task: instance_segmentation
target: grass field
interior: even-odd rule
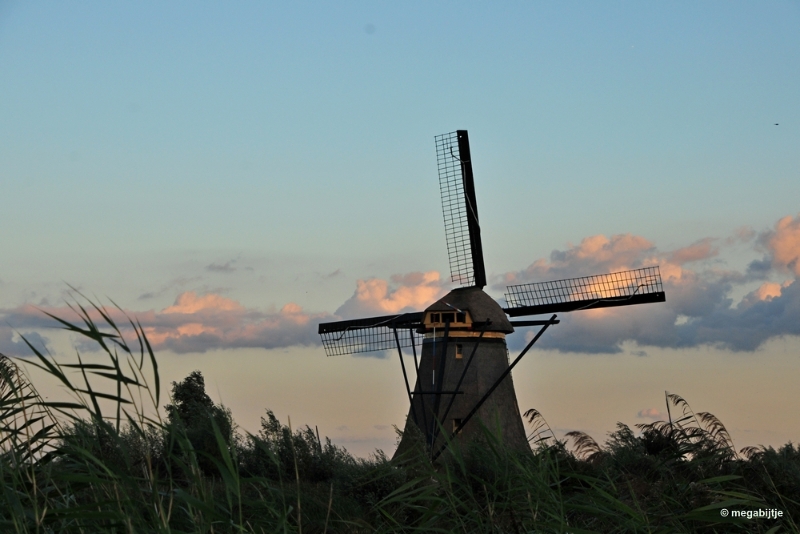
[[[463,447],[454,442],[438,464],[432,465],[424,445],[393,461],[379,451],[367,459],[356,458],[307,427],[295,428],[266,411],[258,434],[241,434],[229,412],[206,396],[202,373],[195,372],[167,389],[159,380],[157,360],[139,323],[118,324],[107,309],[90,303],[73,305],[79,319],[54,318],[65,328],[91,341],[108,358],[102,363],[85,363],[79,354],[69,363],[30,347],[35,358],[26,362],[56,377],[71,395],[70,402],[42,399],[15,361],[0,355],[0,531],[24,533],[75,532],[231,532],[509,532],[800,532],[800,449],[790,443],[778,449],[756,447],[736,452],[724,425],[711,414],[696,412],[678,395],[667,395],[672,419],[632,428],[620,424],[603,444],[580,432],[569,433],[567,441],[556,441],[543,417],[533,409],[526,414],[532,430],[530,453],[512,452],[487,430],[482,440]]]

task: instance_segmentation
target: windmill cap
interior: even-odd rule
[[[503,309],[488,295],[479,287],[467,287],[455,289],[427,308],[425,312],[444,312],[459,311],[468,311],[474,322],[480,324],[490,320],[490,325],[486,328],[486,332],[493,332],[512,333],[514,330]]]

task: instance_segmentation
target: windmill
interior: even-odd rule
[[[398,448],[398,454],[409,446],[410,436],[419,430],[434,460],[440,455],[449,439],[470,440],[481,434],[479,421],[499,433],[506,444],[517,449],[529,448],[510,372],[550,326],[559,324],[556,313],[666,301],[658,266],[627,271],[553,281],[509,286],[505,295],[507,307],[503,308],[483,291],[486,280],[468,134],[465,129],[435,137],[438,169],[446,238],[452,281],[460,286],[422,311],[319,324],[319,333],[328,356],[397,349],[410,406],[403,438]],[[511,363],[505,339],[515,328],[539,328],[521,352]],[[403,349],[410,350],[416,375],[416,383],[411,387]],[[518,320],[514,318],[550,314],[546,319]]]

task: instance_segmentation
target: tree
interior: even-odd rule
[[[182,432],[196,456],[199,467],[207,474],[217,473],[218,469],[212,459],[222,461],[221,451],[214,429],[215,424],[223,439],[225,447],[231,447],[233,424],[230,411],[221,406],[215,404],[205,391],[204,379],[200,371],[193,371],[181,383],[172,382],[172,402],[166,406],[168,425],[173,438],[168,441],[172,444],[172,449],[174,453],[177,439]]]

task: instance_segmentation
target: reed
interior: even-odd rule
[[[621,424],[600,444],[587,434],[571,433],[559,442],[538,410],[526,412],[531,428],[531,453],[510,450],[486,427],[480,440],[469,444],[450,443],[438,463],[432,464],[423,443],[391,461],[380,450],[368,459],[358,459],[308,427],[294,429],[267,410],[257,434],[239,433],[230,412],[206,396],[201,372],[195,372],[172,386],[170,398],[163,406],[157,359],[140,324],[115,307],[107,308],[82,297],[71,305],[77,319],[53,317],[63,328],[95,344],[102,358],[88,361],[78,352],[70,362],[45,353],[29,343],[34,358],[21,361],[0,356],[0,531],[17,533],[98,532],[132,533],[391,532],[796,532],[800,510],[800,449],[790,443],[780,448],[747,448],[736,452],[730,434],[716,417],[705,412],[695,413],[682,397],[667,393],[670,420],[630,428]],[[24,373],[24,364],[43,370],[62,384],[69,400],[44,400]],[[776,508],[785,512],[781,521],[752,521],[720,516],[720,509]]]

